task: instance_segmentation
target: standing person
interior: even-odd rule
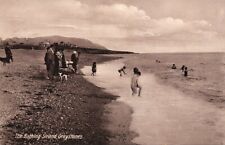
[[[50,45],[52,46],[47,47],[47,52],[46,52],[44,60],[45,60],[46,67],[47,71],[48,79],[52,79],[51,80],[53,79],[54,69],[54,52],[52,48],[54,46]]]
[[[78,74],[79,67],[79,63],[81,52],[78,51],[77,54],[77,72]]]
[[[54,48],[55,49],[54,52],[54,76],[58,76],[59,74],[60,60],[60,53],[58,49],[58,45],[59,44],[55,43]]]
[[[62,41],[61,41],[59,46],[59,50],[60,50],[62,56],[61,65],[62,68],[66,68],[67,67],[66,63],[66,59],[64,53],[65,47],[65,43]]]
[[[139,82],[139,77],[141,76],[141,72],[138,70],[139,69],[135,67],[133,70],[134,73],[131,80],[131,86],[132,94],[133,96],[137,94],[137,90],[138,92],[138,96],[142,95],[141,94],[142,87],[141,86]]]
[[[184,77],[188,77],[188,73],[189,71],[193,71],[193,69],[189,69],[188,71],[188,67],[185,67],[184,70]]]
[[[118,70],[118,71],[121,77],[124,73],[125,76],[126,72],[125,73],[126,66],[123,66],[122,68]]]
[[[62,68],[63,66],[63,54],[62,50],[57,49],[59,50],[56,52],[56,54],[59,60],[59,68]]]
[[[62,51],[62,68],[67,68],[65,54],[64,56],[64,51]]]
[[[182,65],[181,70],[183,73],[185,69],[185,65]]]
[[[5,51],[6,57],[9,63],[10,63],[10,59],[13,63],[13,57],[10,46],[9,45],[7,41],[5,48],[4,47]]]
[[[78,70],[78,65],[79,57],[77,51],[73,51],[72,55],[71,56],[71,61],[73,62],[72,66],[76,74]]]
[[[92,67],[92,76],[96,75],[97,69],[97,67],[96,62],[93,62]]]

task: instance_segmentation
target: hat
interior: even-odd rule
[[[77,51],[73,51],[74,54],[77,54]]]

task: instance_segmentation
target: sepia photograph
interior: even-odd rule
[[[0,135],[0,145],[225,145],[225,0],[0,0]]]

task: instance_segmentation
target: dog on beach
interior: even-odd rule
[[[59,74],[59,78],[61,82],[69,80],[68,79],[68,75],[64,74],[60,72]]]
[[[0,57],[0,60],[3,64],[4,67],[6,64],[6,63],[10,63],[10,62],[9,58],[5,57]]]

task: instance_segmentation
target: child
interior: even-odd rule
[[[183,71],[184,73],[185,65],[182,65],[181,69],[182,73]]]
[[[188,70],[188,68],[186,66],[184,69],[184,77],[187,77],[188,76],[188,72],[191,71],[193,71],[193,69]]]
[[[137,89],[138,91],[138,96],[142,95],[141,94],[142,87],[140,86],[139,81],[138,82],[140,75],[141,77],[141,73],[138,69],[138,68],[135,67],[133,70],[134,74],[132,77],[131,81],[131,85],[132,95],[135,96],[133,95],[137,94]]]
[[[174,63],[171,68],[174,69],[176,69],[176,65]]]
[[[125,76],[126,72],[125,73],[126,66],[123,66],[122,68],[117,71],[121,74],[120,75],[121,77],[123,73]]]
[[[96,75],[97,68],[96,67],[96,62],[93,62],[92,69],[92,76]]]

